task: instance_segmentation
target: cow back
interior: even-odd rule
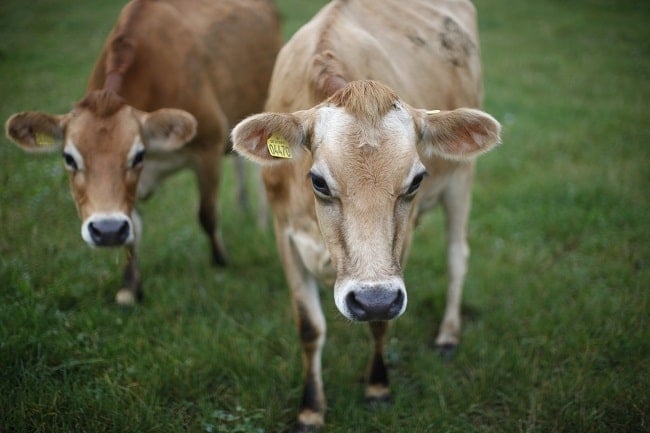
[[[267,111],[293,111],[310,107],[320,102],[332,93],[323,77],[331,74],[340,76],[345,81],[364,79],[379,80],[392,88],[408,103],[416,107],[451,109],[462,106],[480,107],[482,100],[482,88],[476,11],[471,3],[465,0],[446,0],[434,2],[422,0],[386,0],[379,2],[372,0],[338,0],[327,5],[284,46],[278,57],[271,82]]]
[[[133,107],[146,111],[171,106],[189,111],[197,117],[200,129],[216,123],[215,119],[231,125],[248,114],[260,111],[266,97],[270,72],[281,42],[277,12],[269,0],[133,0],[123,10],[105,44],[89,81],[89,90],[101,88],[105,85],[108,74],[116,72],[122,75],[119,92]]]

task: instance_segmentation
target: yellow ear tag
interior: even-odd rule
[[[267,140],[267,146],[270,154],[275,157],[282,158],[292,158],[292,156],[289,144],[283,137],[274,134],[270,136]]]
[[[428,115],[431,115],[436,114],[440,112],[440,110],[430,110],[426,111],[427,116]]]
[[[55,144],[55,141],[53,137],[47,134],[36,132],[35,135],[35,141],[37,146],[50,146]]]

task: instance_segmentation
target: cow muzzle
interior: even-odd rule
[[[407,302],[406,292],[402,279],[394,278],[387,281],[379,282],[366,282],[362,283],[349,281],[340,285],[335,285],[335,302],[340,312],[347,318],[354,321],[387,321],[398,317],[405,311]]]
[[[89,245],[99,247],[108,247],[125,245],[133,242],[134,236],[133,224],[130,218],[126,215],[122,213],[112,213],[110,214],[93,214],[83,222],[81,231],[82,237]]]

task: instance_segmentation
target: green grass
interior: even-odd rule
[[[453,362],[442,362],[431,348],[443,309],[445,287],[442,218],[437,211],[424,218],[417,231],[406,275],[410,303],[406,314],[394,323],[387,348],[395,400],[393,407],[371,411],[363,405],[360,379],[371,349],[366,327],[348,324],[336,311],[330,291],[322,292],[329,328],[323,363],[328,400],[327,432],[649,432],[650,348],[649,316],[650,182],[649,131],[650,3],[633,1],[536,1],[479,0],[487,110],[504,124],[503,145],[480,160],[475,187],[471,231],[472,256],[463,305],[465,320],[461,346]],[[233,198],[231,161],[226,162],[221,212],[232,265],[223,271],[209,267],[207,244],[195,221],[195,184],[188,173],[173,178],[142,209],[145,227],[141,264],[146,300],[132,311],[118,308],[112,300],[121,279],[121,251],[89,250],[80,239],[79,225],[59,155],[28,156],[3,138],[0,153],[0,432],[281,432],[293,421],[300,399],[301,377],[300,352],[288,295],[271,235],[258,232],[254,217],[240,213]],[[4,0],[0,5],[0,119],[30,108],[61,113],[82,96],[92,64],[122,2],[96,0],[92,2]],[[324,3],[283,0],[281,4],[288,37]]]

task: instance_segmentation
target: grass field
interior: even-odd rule
[[[329,402],[325,432],[650,432],[650,115],[650,2],[593,0],[561,1],[477,0],[481,29],[487,110],[504,124],[503,145],[479,161],[470,229],[472,254],[463,305],[464,327],[461,345],[453,362],[443,362],[432,349],[445,298],[442,218],[436,211],[425,218],[417,231],[406,275],[410,306],[392,328],[387,351],[395,400],[391,407],[372,411],[364,405],[360,380],[371,349],[367,328],[350,324],[340,316],[327,289],[322,298],[329,325],[323,362],[325,387]],[[220,209],[232,265],[223,271],[209,267],[207,245],[195,219],[195,186],[190,174],[179,174],[141,208],[145,225],[141,262],[146,300],[131,311],[117,307],[112,299],[121,281],[122,251],[88,249],[79,236],[80,227],[59,155],[29,155],[0,138],[0,432],[284,432],[295,416],[301,393],[300,353],[287,291],[271,235],[257,231],[254,216],[239,212],[233,199],[231,161],[227,163]],[[4,0],[0,3],[0,120],[24,109],[63,113],[82,96],[94,59],[120,8],[122,1]],[[280,0],[288,37],[319,8],[323,1]]]

